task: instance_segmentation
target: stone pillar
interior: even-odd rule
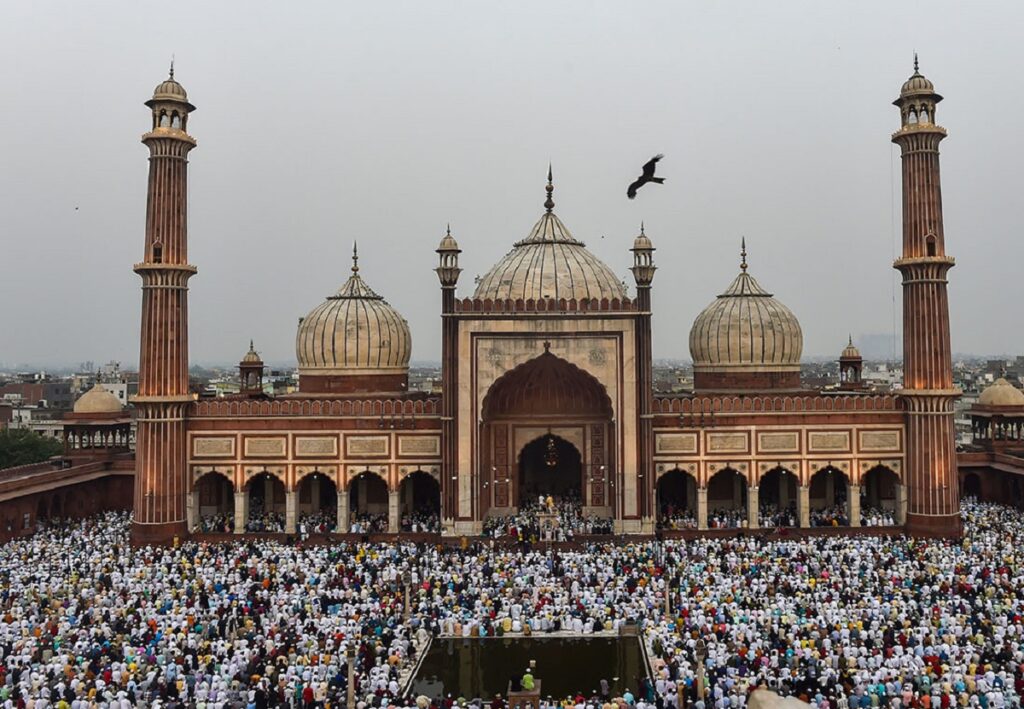
[[[336,532],[341,533],[348,533],[350,528],[349,490],[339,490],[337,497],[337,513]]]
[[[861,503],[860,498],[861,486],[858,484],[850,484],[848,487],[848,509],[849,525],[852,527],[859,527],[861,522]]]
[[[810,526],[810,508],[809,485],[799,485],[797,489],[798,496],[797,499],[797,507],[799,522],[799,526],[805,528]]]
[[[896,495],[895,508],[895,520],[898,525],[904,525],[906,521],[907,503],[906,486],[898,483],[895,487]]]
[[[288,534],[296,534],[298,495],[297,490],[288,490],[285,495],[285,506],[286,510],[285,517],[285,532]]]
[[[697,525],[699,530],[708,530],[708,492],[706,487],[699,487],[697,490]]]
[[[244,533],[246,524],[248,519],[248,496],[247,491],[244,490],[234,493],[234,534],[240,534]]]
[[[393,490],[388,492],[388,533],[398,533],[400,529],[400,490]]]
[[[759,487],[755,486],[750,486],[748,490],[748,529],[759,529]]]
[[[200,513],[199,504],[199,490],[195,487],[189,495],[188,504],[186,512],[187,524],[187,528],[189,532],[195,530],[198,525]]]

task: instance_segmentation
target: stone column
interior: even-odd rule
[[[751,485],[748,489],[748,529],[759,529],[759,487]]]
[[[297,490],[287,490],[285,497],[285,506],[286,510],[285,519],[285,532],[288,534],[296,534],[298,495]]]
[[[904,525],[906,521],[907,501],[906,486],[898,483],[895,487],[896,491],[895,514],[895,520],[898,525]]]
[[[388,533],[398,533],[400,528],[400,490],[393,490],[388,492]]]
[[[199,504],[199,490],[194,488],[189,495],[187,508],[186,510],[187,528],[190,533],[195,530],[198,524],[200,515]]]
[[[350,528],[349,490],[339,490],[337,497],[337,514],[336,531],[339,533],[348,533]]]
[[[234,492],[234,534],[243,534],[248,517],[248,496],[246,491]]]
[[[848,487],[848,509],[849,525],[852,527],[859,527],[861,522],[860,520],[861,514],[861,503],[860,498],[861,486],[858,484],[850,484]]]
[[[706,487],[698,487],[697,492],[697,525],[699,530],[708,530],[708,492]]]
[[[797,501],[797,508],[800,527],[806,528],[810,526],[810,508],[809,485],[799,485],[797,489],[798,494]]]

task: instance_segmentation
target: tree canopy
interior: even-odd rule
[[[27,429],[5,429],[0,431],[0,469],[41,462],[62,452],[63,448],[62,444],[57,440],[43,436]]]

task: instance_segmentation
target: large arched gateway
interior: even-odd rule
[[[483,402],[482,426],[485,462],[484,497],[493,513],[503,514],[544,497],[577,501],[590,512],[607,513],[610,501],[612,408],[605,387],[588,373],[544,348],[544,352],[506,373],[491,386]]]

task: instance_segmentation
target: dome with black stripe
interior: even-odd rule
[[[761,286],[747,271],[745,243],[740,273],[725,291],[700,313],[692,327],[689,340],[694,369],[695,388],[737,389],[748,388],[795,388],[799,386],[799,375],[802,350],[802,330],[795,315]]]
[[[574,238],[566,227],[553,212],[552,187],[549,171],[548,197],[545,203],[546,211],[532,229],[527,237],[515,243],[512,249],[479,280],[474,295],[476,299],[506,300],[575,299],[624,299],[626,295],[622,282],[604,263],[587,249],[584,243]]]
[[[399,313],[365,283],[359,274],[358,258],[354,251],[352,274],[336,293],[328,298],[300,321],[296,342],[296,352],[300,375],[395,374],[407,373],[411,351],[411,336],[407,322]]]

